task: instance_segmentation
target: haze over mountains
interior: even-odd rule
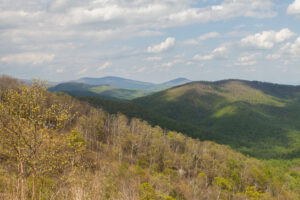
[[[190,80],[183,78],[179,78],[159,84],[137,81],[118,77],[108,76],[109,77],[97,78],[83,78],[69,82],[61,83],[53,87],[49,88],[50,91],[60,91],[65,92],[73,96],[97,96],[109,98],[113,99],[128,100],[135,98],[140,97],[151,94],[155,92],[170,88],[176,86],[191,82]]]

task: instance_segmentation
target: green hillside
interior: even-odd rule
[[[233,80],[213,82],[195,82],[173,88],[144,97],[135,99],[128,103],[106,101],[96,98],[82,98],[96,105],[100,105],[112,113],[122,112],[131,117],[139,117],[149,121],[153,124],[158,124],[162,127],[186,133],[191,136],[205,140],[212,140],[222,144],[227,144],[242,152],[256,157],[265,158],[295,158],[300,157],[300,87],[280,85],[268,83]]]
[[[126,100],[130,100],[135,98],[144,96],[148,94],[151,94],[151,91],[142,90],[128,89],[127,89],[116,87],[109,85],[102,85],[98,86],[85,84],[85,83],[68,82],[66,83],[62,83],[50,88],[49,87],[49,91],[54,92],[63,92],[67,93],[72,96],[93,96],[106,98],[113,99]]]
[[[295,151],[299,151],[300,137],[300,87],[290,86],[283,86],[266,83],[253,82],[233,80],[212,83],[204,82],[195,82],[174,88],[142,98],[136,99],[133,102],[171,119],[194,125],[201,128],[208,133],[199,135],[200,138],[213,140],[221,143],[230,145],[241,150],[242,152],[257,156],[273,157],[294,155]]]

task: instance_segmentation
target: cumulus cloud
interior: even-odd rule
[[[205,40],[218,37],[221,35],[217,32],[210,32],[205,34],[204,34],[198,37],[200,38],[198,38],[201,42],[201,40]]]
[[[269,17],[273,17],[277,14],[272,10],[273,4],[271,0],[263,0],[265,1],[257,0],[224,0],[221,4],[209,6],[204,8],[190,8],[182,10],[182,11],[171,14],[168,18],[171,22],[172,21],[179,23],[203,22],[216,21],[238,17],[251,17],[260,18]]]
[[[155,36],[159,36],[164,35],[164,33],[159,31],[144,30],[141,31],[136,34],[141,37],[146,37]]]
[[[244,38],[240,41],[241,46],[246,47],[261,49],[271,49],[277,44],[285,41],[289,39],[295,35],[292,31],[287,28],[286,28],[277,32],[272,30],[268,31],[264,31],[260,33],[257,33],[253,35],[250,35]]]
[[[199,36],[198,38],[194,39],[190,39],[182,41],[181,44],[186,45],[196,45],[200,44],[200,41],[203,41],[209,39],[215,38],[220,36],[221,35],[217,32],[210,32]]]
[[[273,5],[271,0],[224,0],[221,4],[217,4],[212,6],[196,7],[192,6],[193,0],[188,0],[184,1],[180,0],[143,1],[137,0],[129,0],[99,1],[91,0],[81,1],[59,0],[55,0],[49,3],[49,11],[44,1],[29,3],[24,3],[32,0],[18,1],[18,4],[12,10],[12,3],[2,7],[0,18],[1,23],[14,19],[15,21],[22,21],[28,17],[27,23],[47,23],[53,25],[57,25],[69,27],[74,25],[78,25],[94,23],[104,24],[110,28],[118,26],[121,27],[128,26],[141,28],[146,27],[158,28],[184,25],[201,22],[218,21],[242,16],[247,17],[271,17],[275,14],[272,9]],[[65,9],[64,12],[51,12],[61,9]],[[37,21],[31,21],[33,15]],[[4,14],[6,11],[11,13]],[[29,4],[33,6],[28,8]]]
[[[213,50],[210,54],[206,55],[204,55],[198,54],[193,57],[193,59],[198,60],[204,61],[206,60],[221,59],[226,57],[229,51],[227,47],[225,46],[221,46]]]
[[[33,0],[16,0],[12,1],[6,0],[0,2],[0,43],[1,47],[0,58],[1,63],[12,63],[11,67],[20,60],[25,63],[36,65],[46,64],[55,59],[55,66],[64,66],[66,70],[72,68],[76,73],[82,74],[89,71],[81,66],[92,66],[89,70],[111,69],[101,65],[98,60],[111,60],[115,65],[126,57],[125,66],[132,66],[132,63],[144,61],[145,51],[155,54],[169,50],[178,43],[179,37],[165,39],[167,36],[160,40],[166,40],[160,44],[145,46],[140,37],[151,37],[160,38],[167,34],[181,34],[180,28],[190,30],[187,25],[228,20],[236,18],[262,18],[275,16],[273,0],[220,0],[202,4],[201,0],[196,5],[194,0],[153,0],[149,1],[135,0],[88,0],[82,1],[60,0],[45,0],[41,1]],[[198,55],[199,59],[210,60],[226,57],[226,51],[218,48],[206,55]],[[211,32],[186,42],[186,44],[197,44],[201,41],[218,37],[218,32]],[[36,56],[29,53],[14,57],[7,55],[11,52],[44,52],[46,48],[54,54]],[[189,56],[203,47],[196,45],[186,51]],[[47,74],[47,67],[35,66],[38,74]],[[65,73],[65,77],[71,78],[71,74]],[[125,45],[130,51],[122,50]],[[146,60],[160,60],[153,57]],[[133,39],[127,42],[119,41]],[[135,63],[141,66],[145,63]]]
[[[106,62],[103,64],[99,67],[98,67],[96,71],[101,71],[106,69],[112,65],[112,62]]]
[[[300,0],[295,0],[293,3],[288,6],[287,13],[291,15],[300,15]]]
[[[54,54],[36,53],[19,53],[21,54],[17,54],[7,55],[0,58],[0,61],[5,63],[14,64],[18,64],[22,65],[29,64],[37,65],[52,61],[53,60],[55,56]]]
[[[148,27],[165,27],[183,25],[200,22],[218,21],[221,20],[244,16],[245,17],[272,17],[276,13],[272,10],[273,4],[271,0],[225,0],[220,4],[216,4],[211,6],[199,7],[192,7],[193,0],[188,0],[184,1],[180,0],[171,0],[151,1],[129,0],[101,1],[96,1],[88,0],[83,3],[65,0],[56,0],[51,4],[50,8],[55,10],[67,7],[65,14],[56,15],[51,19],[61,25],[68,25],[83,24],[99,22],[120,22],[128,24],[143,25],[147,24]]]
[[[235,65],[240,66],[251,66],[256,64],[257,63],[256,59],[257,59],[258,54],[247,54],[249,55],[244,55],[238,58],[236,63],[235,64]]]
[[[152,57],[148,57],[144,60],[149,61],[157,61],[162,60],[162,57],[158,56],[154,56]]]
[[[280,58],[281,56],[281,55],[276,53],[274,54],[268,54],[266,57],[267,59],[272,60],[276,60]]]
[[[183,60],[179,59],[175,59],[175,60],[167,62],[162,64],[162,66],[167,67],[171,67],[177,64],[185,62]]]
[[[58,10],[63,8],[68,5],[69,1],[70,0],[55,0],[51,3],[50,7],[50,10]]]
[[[148,47],[147,50],[148,53],[160,53],[168,50],[174,47],[175,45],[175,38],[171,37],[168,37],[165,41],[159,44],[158,44],[151,46]]]
[[[181,42],[181,44],[186,45],[198,45],[199,43],[199,41],[195,39],[187,39],[189,40],[185,40]]]
[[[292,56],[299,57],[300,53],[300,37],[298,37],[294,42],[290,42],[284,45],[281,49],[283,52],[286,52],[292,55]]]

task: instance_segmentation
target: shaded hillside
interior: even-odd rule
[[[274,84],[234,80],[214,82],[195,82],[174,88],[145,97],[133,100],[133,102],[143,107],[170,119],[194,125],[208,132],[205,136],[198,134],[201,139],[207,139],[230,145],[252,155],[258,156],[263,155],[269,157],[274,157],[282,155],[287,155],[293,151],[298,151],[300,138],[300,87],[292,86],[282,86]],[[194,135],[196,133],[189,133]]]
[[[278,163],[270,162],[266,165],[255,159],[247,157],[232,150],[228,147],[211,142],[204,142],[190,138],[179,133],[163,130],[159,127],[153,127],[138,119],[128,120],[126,116],[120,114],[111,115],[100,109],[93,108],[70,97],[60,93],[53,94],[49,92],[39,83],[27,87],[7,79],[0,79],[0,113],[0,189],[0,199],[10,199],[31,200],[50,199],[58,200],[67,199],[92,200],[96,199],[165,200],[191,200],[200,198],[205,200],[218,199],[247,200],[251,199],[272,200],[293,200],[299,198],[299,172],[293,169],[298,165],[294,161],[284,166],[286,170],[279,170]]]

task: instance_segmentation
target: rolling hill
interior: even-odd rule
[[[131,117],[139,117],[168,129],[184,132],[189,135],[204,140],[212,140],[222,144],[227,144],[242,152],[256,157],[267,158],[277,158],[279,157],[290,158],[300,157],[300,86],[281,85],[268,83],[237,80],[227,80],[215,82],[194,82],[176,87],[147,96],[135,99],[128,103],[104,101],[96,98],[82,98],[91,102],[95,105],[101,105],[110,112],[122,112]]]

